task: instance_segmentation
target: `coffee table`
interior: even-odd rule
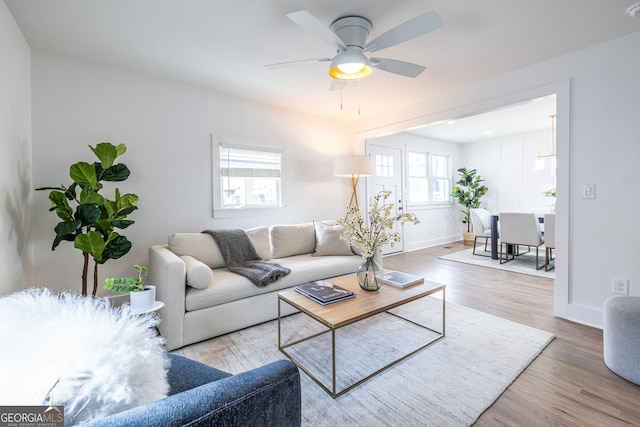
[[[357,294],[355,298],[324,306],[320,305],[309,298],[292,289],[278,293],[278,348],[282,352],[326,392],[334,398],[338,397],[383,371],[421,350],[445,336],[445,290],[446,286],[426,280],[422,283],[405,288],[399,288],[389,285],[383,285],[377,292],[370,292],[360,289],[355,275],[351,275],[328,280],[336,285],[350,290]],[[372,373],[340,390],[336,389],[336,331],[343,327],[384,312],[425,329],[435,332],[435,336],[407,353],[402,355],[386,365]],[[326,333],[331,333],[331,373],[332,381],[331,388],[324,384],[286,349],[290,347]],[[389,310],[436,293],[442,292],[442,317],[441,330],[437,330],[390,312]],[[282,343],[282,332],[281,311],[282,303],[288,304],[327,327],[320,332],[286,343]]]

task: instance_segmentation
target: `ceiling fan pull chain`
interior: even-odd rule
[[[340,88],[340,106],[341,112],[343,109],[343,93],[344,85],[341,85]]]
[[[361,102],[360,95],[360,80],[357,81],[358,85],[358,115],[360,115],[360,100]]]

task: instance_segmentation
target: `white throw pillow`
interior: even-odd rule
[[[166,374],[167,364],[164,347],[164,339],[156,335],[155,327],[159,321],[156,315],[133,315],[128,304],[118,309],[113,308],[106,299],[97,299],[70,293],[55,294],[48,290],[35,288],[0,297],[0,342],[4,343],[0,356],[0,376],[2,383],[0,390],[0,401],[4,405],[64,405],[66,426],[91,421],[166,397],[169,390]]]
[[[214,239],[209,234],[201,233],[176,233],[169,236],[168,241],[168,249],[178,256],[191,256],[199,260],[207,265],[211,268],[221,268],[226,266],[224,259],[218,246]]]
[[[312,256],[325,256],[348,255],[354,255],[348,242],[343,240],[339,237],[344,231],[344,227],[338,223],[332,224],[318,221],[314,221],[316,241],[315,251],[313,252]]]
[[[213,271],[207,265],[191,256],[181,256],[180,258],[185,262],[186,280],[187,285],[197,289],[206,289],[211,285],[213,278]]]
[[[273,225],[270,227],[271,247],[271,254],[272,258],[282,258],[296,255],[312,253],[315,247],[315,235],[313,223],[309,223],[286,225]]]
[[[266,260],[270,260],[271,256],[270,251],[269,228],[265,226],[260,226],[262,227],[257,227],[246,230],[247,234],[251,241],[258,255],[261,259]]]

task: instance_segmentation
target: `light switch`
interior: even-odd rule
[[[584,184],[582,188],[582,198],[585,199],[595,199],[595,184]]]

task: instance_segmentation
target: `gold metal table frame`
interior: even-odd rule
[[[353,275],[331,281],[339,286],[350,289],[356,293],[356,298],[323,307],[292,289],[278,294],[278,348],[286,356],[327,393],[335,399],[382,372],[444,337],[445,333],[445,286],[426,281],[422,284],[403,289],[385,285],[377,292],[372,293],[360,290]],[[340,390],[337,390],[336,331],[341,328],[383,312],[387,313],[408,322],[435,333],[435,337],[431,339],[372,373]],[[324,384],[297,359],[286,350],[288,348],[327,333],[331,333],[331,373],[332,381],[331,388]],[[431,295],[442,291],[442,331],[434,329],[389,311],[389,310]],[[290,305],[325,326],[324,330],[291,342],[282,343],[281,320],[282,316],[281,303]]]

